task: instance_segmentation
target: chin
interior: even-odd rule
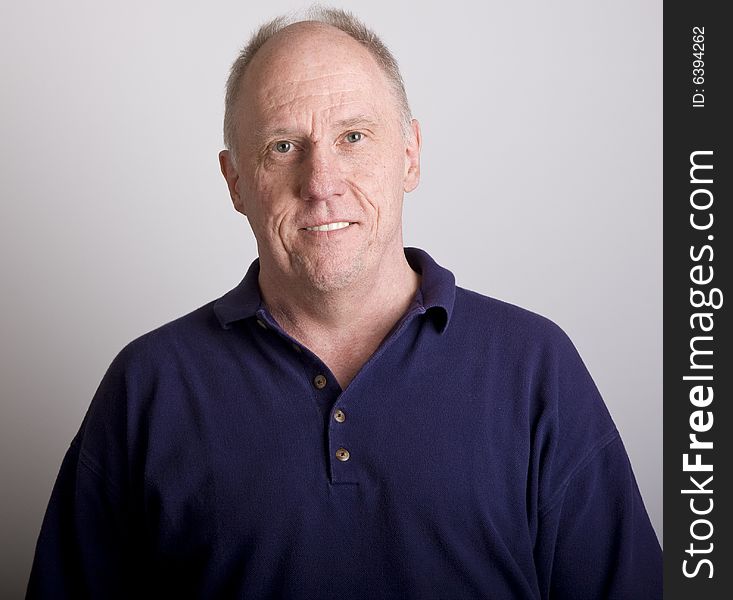
[[[360,257],[354,257],[350,259],[337,261],[331,256],[317,261],[303,261],[300,265],[302,274],[312,287],[321,292],[332,292],[346,289],[355,282],[363,271],[364,264]]]

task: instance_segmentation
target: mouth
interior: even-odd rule
[[[343,222],[336,222],[326,223],[321,225],[311,226],[304,227],[303,229],[307,231],[333,231],[343,229],[355,223],[349,222],[341,221]]]

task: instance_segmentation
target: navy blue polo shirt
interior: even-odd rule
[[[29,587],[29,598],[144,597],[343,599],[522,598],[661,598],[661,555],[620,437],[583,363],[563,331],[543,317],[456,286],[453,275],[419,249],[405,249],[407,260],[423,279],[412,305],[344,391],[319,357],[283,331],[261,302],[256,260],[240,285],[219,299],[132,342],[114,359],[62,464],[40,534]]]

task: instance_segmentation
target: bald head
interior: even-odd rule
[[[398,113],[399,123],[404,135],[409,136],[411,129],[411,115],[401,75],[397,63],[390,51],[376,35],[351,14],[341,10],[316,7],[307,11],[304,19],[298,20],[292,17],[278,17],[262,26],[249,40],[232,66],[227,85],[224,125],[224,143],[230,151],[236,151],[238,121],[248,116],[239,113],[239,100],[246,89],[263,83],[263,74],[269,77],[278,74],[277,67],[293,62],[303,69],[302,76],[314,68],[314,63],[303,60],[307,48],[309,58],[318,58],[320,53],[322,60],[330,60],[321,50],[337,45],[343,52],[341,57],[359,61],[369,55],[373,65],[377,66],[393,97]],[[262,71],[251,77],[245,77],[256,57]],[[268,70],[268,64],[277,68]]]
[[[266,84],[271,80],[284,79],[284,74],[302,80],[306,80],[318,75],[327,65],[337,63],[346,68],[352,63],[357,67],[367,70],[374,76],[384,81],[388,85],[387,78],[375,59],[365,47],[344,32],[330,25],[317,22],[308,21],[291,24],[279,31],[266,41],[253,57],[242,77],[238,96],[255,86]]]

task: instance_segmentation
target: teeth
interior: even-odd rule
[[[304,229],[311,231],[329,231],[341,229],[346,227],[351,224],[348,222],[333,222],[335,223],[330,223],[318,226],[308,227]]]

